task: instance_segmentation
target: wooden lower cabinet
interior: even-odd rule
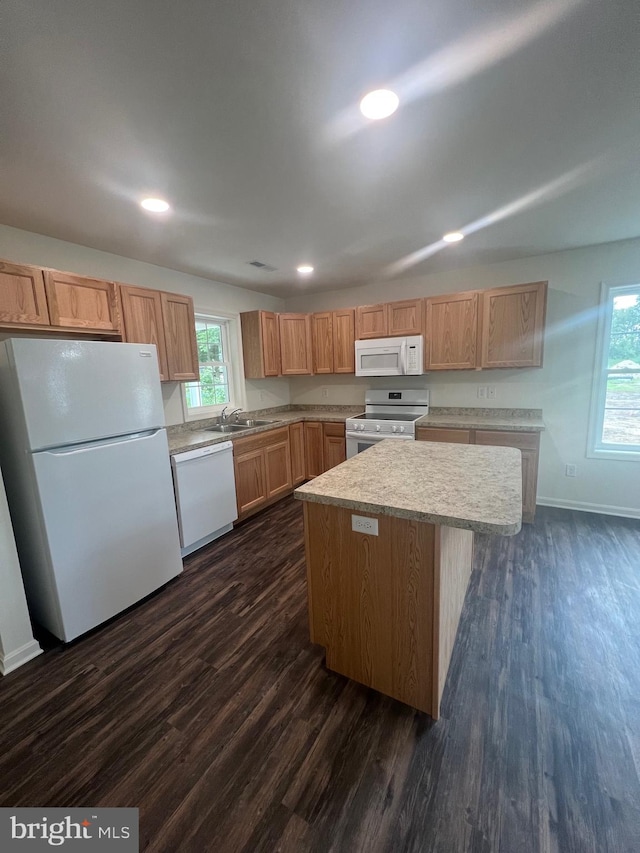
[[[291,455],[291,472],[293,485],[296,486],[303,482],[306,478],[305,448],[304,435],[304,422],[289,425],[289,435]]]
[[[324,444],[323,427],[322,423],[306,422],[304,426],[305,459],[306,479],[311,479],[323,473],[325,469],[324,464]]]
[[[252,436],[238,439],[233,442],[233,448],[237,504],[239,520],[243,519],[280,498],[292,490],[292,486],[289,428],[285,426]]]
[[[338,423],[323,423],[324,452],[324,471],[328,470],[346,460],[346,450],[345,425]]]
[[[533,523],[535,517],[539,458],[540,432],[522,432],[495,430],[468,430],[456,428],[417,427],[416,432],[416,440],[431,441],[513,447],[521,450],[522,460],[522,518],[524,523]]]

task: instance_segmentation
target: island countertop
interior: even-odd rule
[[[294,495],[300,500],[339,506],[377,515],[387,515],[479,532],[511,535],[520,531],[522,514],[522,491],[521,452],[515,448],[428,442],[414,442],[389,439],[383,441],[330,470],[295,490]]]

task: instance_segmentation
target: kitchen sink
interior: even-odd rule
[[[242,431],[251,428],[246,425],[236,424],[221,424],[208,428],[206,431],[221,433],[230,433]]]
[[[238,419],[234,424],[236,423],[243,426],[248,428],[266,425],[271,425],[273,422],[269,420],[253,419]]]

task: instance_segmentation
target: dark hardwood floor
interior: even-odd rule
[[[640,522],[538,507],[537,522],[512,538],[477,536],[476,559],[438,722],[323,669],[323,650],[308,643],[301,505],[289,498],[188,560],[184,575],[153,597],[77,643],[53,649],[0,681],[0,806],[139,806],[142,850],[153,851],[376,853],[381,851],[614,853],[640,852]]]

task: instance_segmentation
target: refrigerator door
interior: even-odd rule
[[[28,566],[25,576],[35,617],[50,631],[64,641],[69,641],[117,614],[155,590],[182,571],[175,504],[173,497],[166,433],[163,429],[138,436],[58,450],[43,451],[32,456],[53,586],[59,615],[56,620],[49,602],[37,599],[47,595],[41,583],[30,584]]]
[[[29,449],[33,451],[126,434],[165,426],[156,350],[155,345],[148,345],[85,341],[13,339],[7,342],[8,359],[14,364],[17,386],[13,392],[21,399]]]

